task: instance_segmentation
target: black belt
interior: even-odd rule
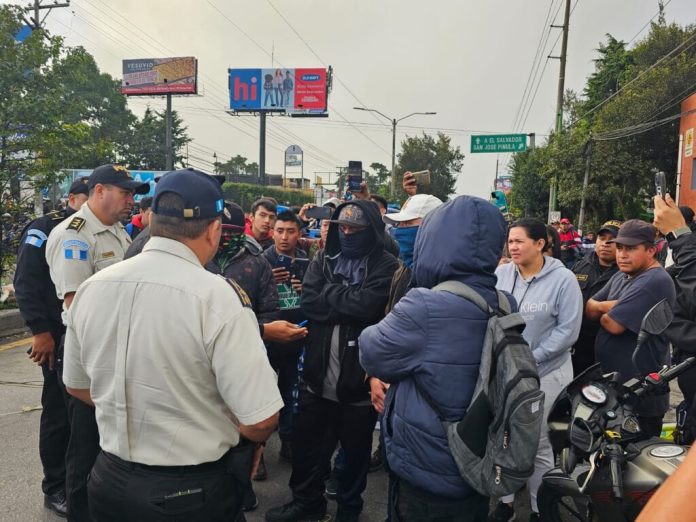
[[[221,472],[226,470],[225,460],[227,453],[217,461],[204,463],[196,465],[166,466],[148,465],[124,460],[115,455],[102,450],[102,454],[112,463],[120,467],[135,470],[139,470],[151,472],[182,475],[203,473],[216,471]]]

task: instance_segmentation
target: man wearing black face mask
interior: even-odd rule
[[[383,318],[391,280],[398,265],[396,258],[384,250],[384,224],[374,202],[358,200],[341,205],[335,212],[329,228],[325,251],[319,252],[311,262],[303,280],[301,309],[309,320],[309,331],[305,350],[303,381],[300,388],[299,409],[294,421],[292,434],[292,474],[290,484],[294,500],[265,513],[267,522],[292,522],[323,517],[327,513],[322,472],[328,458],[322,447],[334,447],[337,439],[345,453],[346,468],[342,471],[337,493],[337,522],[357,520],[363,504],[361,495],[364,489],[370,460],[372,433],[377,415],[370,401],[370,388],[358,359],[358,338],[363,329]],[[333,438],[334,444],[327,444],[327,438]]]

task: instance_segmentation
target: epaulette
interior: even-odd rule
[[[252,303],[248,295],[242,287],[236,282],[230,278],[224,278],[227,282],[233,289],[239,298],[241,303],[243,307],[251,308]]]
[[[70,222],[66,230],[74,230],[78,232],[81,230],[86,222],[87,221],[83,218],[79,217],[74,217]]]
[[[66,218],[65,217],[64,213],[56,210],[49,213],[48,216],[51,220],[56,221],[61,221]]]

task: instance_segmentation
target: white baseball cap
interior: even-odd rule
[[[388,224],[395,225],[400,222],[408,221],[419,218],[424,218],[430,212],[444,203],[438,198],[428,194],[418,194],[409,198],[404,204],[398,213],[387,214],[383,216],[383,221]]]

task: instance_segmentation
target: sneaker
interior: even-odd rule
[[[370,461],[369,472],[377,471],[383,468],[382,452],[382,448],[380,444],[373,453]]]
[[[64,518],[67,517],[67,506],[65,493],[62,491],[57,492],[57,493],[49,495],[44,495],[44,506],[48,509],[52,511],[57,515]]]
[[[496,508],[489,514],[488,518],[488,522],[509,522],[515,520],[516,515],[515,514],[513,506],[503,502],[498,502]]]
[[[294,501],[292,501],[284,505],[271,509],[265,513],[265,520],[268,522],[331,522],[331,517],[326,512],[326,505],[312,509],[305,506]]]
[[[279,454],[280,458],[289,462],[293,461],[292,460],[292,454],[291,445],[290,441],[281,440],[281,446]]]
[[[329,478],[325,483],[325,495],[328,499],[332,500],[336,499],[339,482],[339,474],[334,470],[331,474]]]
[[[257,469],[257,471],[254,477],[253,478],[254,481],[264,481],[267,479],[268,473],[267,475],[267,470],[265,465],[264,456],[262,455],[260,459],[259,465]]]
[[[253,490],[250,484],[245,490],[244,497],[242,503],[242,510],[245,512],[253,511],[258,507],[259,503],[258,499]]]

